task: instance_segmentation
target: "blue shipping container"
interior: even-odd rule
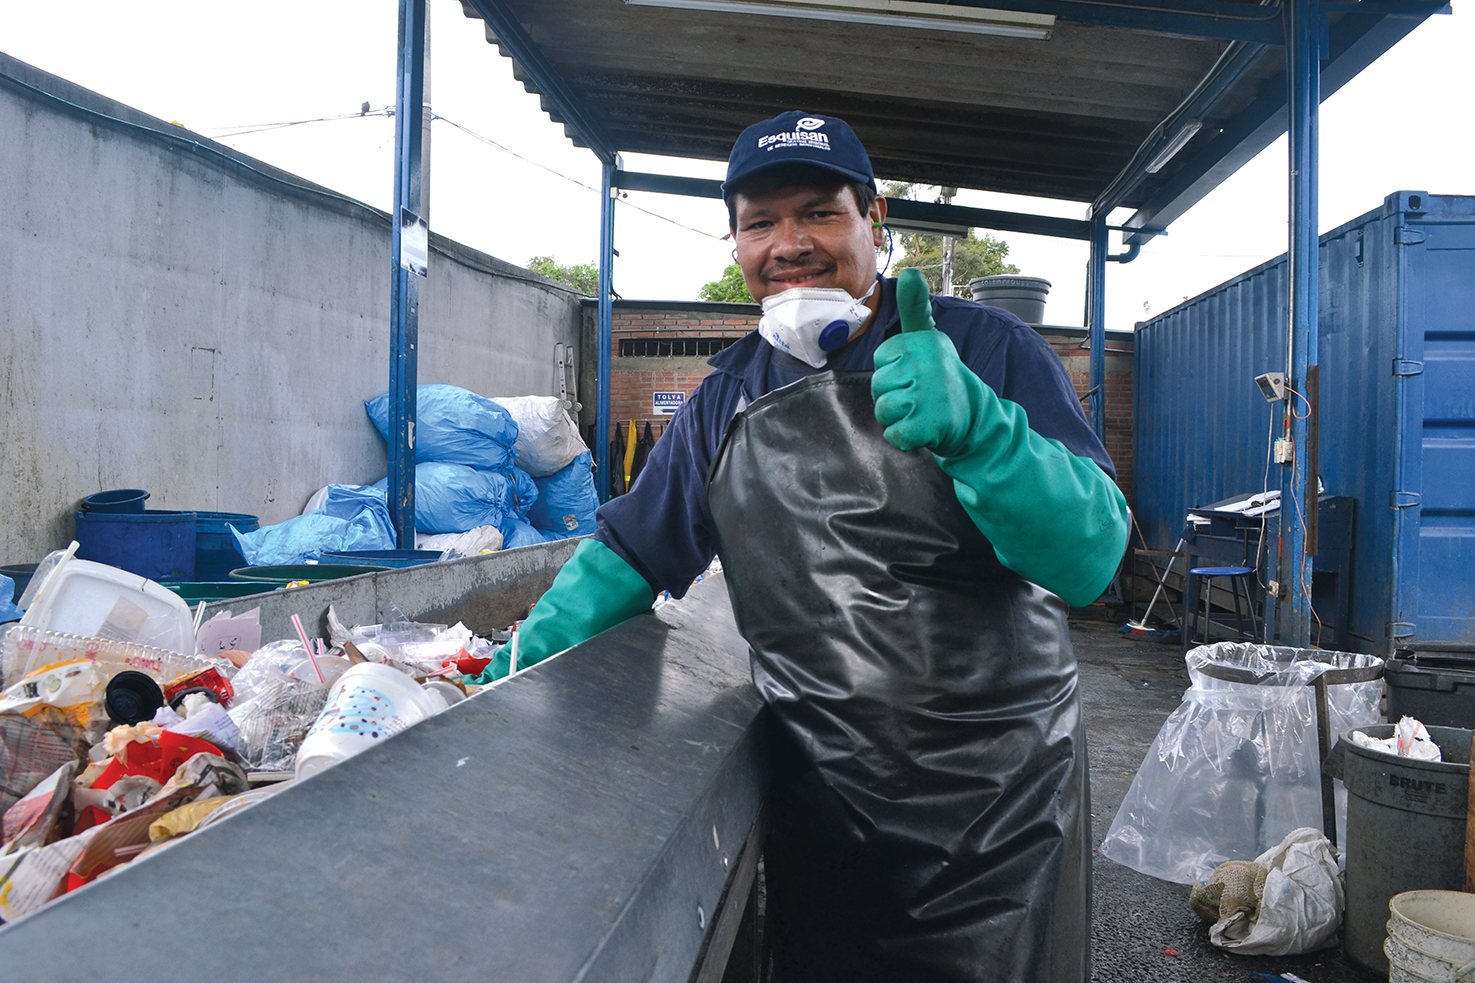
[[[1398,192],[1377,209],[1321,236],[1319,468],[1326,493],[1356,498],[1349,644],[1385,656],[1402,647],[1423,651],[1475,651],[1475,197]],[[1283,255],[1142,324],[1135,336],[1135,506],[1139,522],[1151,546],[1164,549],[1177,541],[1187,509],[1246,492],[1279,487],[1282,467],[1269,463],[1270,442],[1285,404],[1265,402],[1253,377],[1285,369],[1286,259]]]

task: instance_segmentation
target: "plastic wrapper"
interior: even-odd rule
[[[517,424],[518,430],[514,448],[517,465],[535,478],[550,475],[566,466],[587,448],[579,435],[577,424],[565,409],[562,400],[552,396],[520,396],[516,397],[495,397],[494,402],[507,410]]]
[[[592,457],[588,451],[584,451],[562,469],[548,476],[535,479],[539,489],[539,497],[528,513],[529,523],[541,532],[555,534],[559,538],[590,534],[596,531],[595,512],[599,505],[592,470]]]
[[[0,845],[7,854],[21,848],[44,845],[50,841],[63,808],[69,800],[72,779],[77,767],[77,763],[69,760],[5,811],[0,826]]]
[[[320,508],[249,533],[242,533],[230,527],[234,541],[249,565],[291,565],[319,559],[325,551],[393,549],[397,542],[384,494],[369,487],[330,485]]]
[[[441,384],[426,384],[417,386],[416,405],[415,449],[417,462],[454,463],[482,469],[500,468],[511,464],[519,433],[518,425],[507,409],[485,397],[460,387]],[[366,412],[381,436],[388,440],[389,418],[389,395],[385,394],[365,402]]]
[[[502,548],[504,536],[495,525],[483,525],[463,533],[429,534],[416,532],[416,549],[439,550],[442,560],[479,555],[496,551]]]
[[[1207,884],[1194,886],[1189,905],[1205,920],[1211,922],[1210,940],[1213,945],[1244,955],[1286,956],[1306,953],[1335,944],[1344,906],[1344,893],[1334,851],[1326,837],[1313,828],[1293,830],[1282,842],[1252,861],[1231,861],[1217,868]]]
[[[1304,827],[1323,828],[1315,691],[1308,684],[1326,669],[1367,667],[1381,662],[1375,656],[1235,643],[1220,643],[1191,650],[1186,659],[1192,685],[1153,741],[1099,851],[1103,856],[1150,876],[1185,884],[1207,881],[1219,865],[1230,860],[1251,860],[1280,843],[1293,830]],[[1331,733],[1379,722],[1382,681],[1327,686]],[[1224,680],[1210,674],[1217,669],[1267,674],[1259,685]],[[1346,792],[1337,782],[1338,824],[1345,829]]]
[[[347,659],[331,656],[318,656],[317,663],[325,678],[320,683],[301,642],[294,640],[271,643],[257,651],[232,679],[237,695],[229,714],[239,733],[244,749],[243,757],[251,771],[288,771],[294,766],[298,747],[325,704],[329,687],[349,666]]]
[[[446,662],[455,660],[463,649],[476,648],[477,641],[470,630],[460,623],[453,626],[411,622],[396,608],[391,608],[390,617],[384,624],[347,628],[330,608],[329,615],[329,633],[334,646],[340,646],[351,641],[365,658],[417,677],[440,670]]]
[[[83,833],[43,846],[20,850],[0,857],[0,879],[6,887],[0,893],[0,921],[13,922],[46,904],[61,891],[70,867],[83,852],[96,830],[91,828]]]

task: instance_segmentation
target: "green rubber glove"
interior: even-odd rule
[[[519,629],[518,669],[526,668],[651,609],[655,595],[645,578],[603,543],[591,538],[583,540]],[[462,677],[467,683],[486,684],[509,674],[511,646],[505,643],[494,655],[492,663],[476,677]]]
[[[1031,431],[1024,408],[998,396],[960,360],[952,341],[934,326],[928,289],[920,272],[907,268],[898,279],[897,296],[902,332],[877,347],[872,387],[876,417],[888,442],[905,451],[927,447],[952,479],[960,503],[993,546],[1001,564],[1077,606],[1089,605],[1106,589],[1125,551],[1130,519],[1124,496],[1094,461],[1070,453],[1062,444]]]

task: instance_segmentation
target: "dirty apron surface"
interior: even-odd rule
[[[1090,895],[1085,743],[1064,602],[1004,568],[956,499],[951,482],[927,451],[902,452],[884,441],[873,414],[869,373],[826,372],[773,391],[734,418],[709,476],[708,498],[738,626],[752,648],[753,679],[775,716],[769,841],[765,853],[774,983],[837,981],[1027,981],[1074,983],[1087,979]]]

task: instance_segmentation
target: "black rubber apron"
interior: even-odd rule
[[[709,476],[708,498],[738,626],[752,648],[753,678],[776,718],[767,859],[768,919],[774,983],[837,981],[1028,981],[1078,983],[1088,976],[1089,914],[1088,784],[1076,669],[1062,600],[1006,570],[957,501],[951,482],[927,451],[900,452],[885,441],[874,418],[869,373],[827,372],[767,394],[733,419]]]

